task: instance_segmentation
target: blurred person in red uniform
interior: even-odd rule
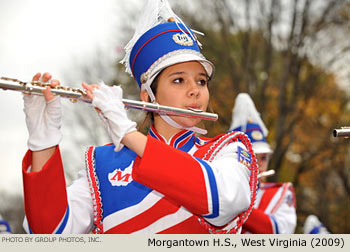
[[[297,221],[295,198],[293,186],[291,183],[270,183],[266,182],[266,177],[275,174],[271,171],[267,172],[270,158],[273,152],[266,139],[268,131],[257,110],[250,96],[245,93],[241,93],[236,97],[230,129],[236,131],[243,131],[249,138],[251,142],[257,158],[259,173],[259,181],[256,201],[254,205],[254,208],[247,221],[243,226],[243,233],[264,234],[289,234],[294,233]]]

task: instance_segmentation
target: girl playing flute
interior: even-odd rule
[[[89,85],[85,83],[81,84],[91,99],[93,107],[97,110],[112,141],[110,145],[88,148],[85,155],[86,165],[72,185],[66,188],[64,173],[59,146],[62,136],[60,131],[61,121],[60,101],[48,88],[43,92],[45,96],[24,96],[24,108],[29,135],[28,150],[23,160],[23,176],[26,218],[24,224],[26,231],[30,233],[134,233],[185,233],[238,232],[250,209],[256,186],[255,159],[253,153],[234,137],[234,133],[220,135],[212,139],[199,137],[195,133],[205,134],[205,130],[195,127],[201,119],[178,116],[169,116],[162,114],[152,114],[152,124],[146,136],[136,129],[136,123],[128,119],[122,100],[122,89],[117,86],[109,87],[102,83]],[[191,108],[206,111],[209,100],[208,84],[214,73],[214,65],[200,53],[196,36],[172,11],[167,1],[150,0],[133,38],[126,48],[126,67],[140,86],[140,100],[186,109]],[[51,83],[51,87],[59,86],[59,81],[53,80],[51,74],[46,73],[42,75],[38,72],[33,79]],[[150,21],[149,15],[158,9],[157,16]],[[147,22],[153,26],[141,29]]]

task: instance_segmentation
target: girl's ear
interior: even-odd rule
[[[146,90],[142,90],[140,93],[140,97],[141,101],[148,102],[149,102],[150,99],[149,98],[148,94]]]

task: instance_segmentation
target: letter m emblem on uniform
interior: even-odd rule
[[[108,179],[112,186],[125,186],[129,184],[132,180],[132,176],[131,175],[132,171],[133,161],[126,169],[122,170],[118,168],[113,171],[113,172],[108,174]]]

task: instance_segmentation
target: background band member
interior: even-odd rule
[[[4,234],[11,233],[11,229],[9,224],[6,220],[5,221],[1,215],[0,216],[0,234]]]
[[[289,234],[294,232],[296,225],[296,208],[294,191],[292,183],[265,183],[266,177],[264,176],[259,179],[256,203],[255,201],[254,208],[247,221],[243,226],[243,233],[253,233],[257,234],[272,233],[276,234],[281,233]],[[233,117],[231,126],[231,130],[236,131],[242,131],[247,134],[252,144],[258,163],[259,175],[267,171],[270,158],[273,152],[266,139],[268,131],[259,114],[252,100],[247,93],[242,93],[237,96],[233,112]]]

